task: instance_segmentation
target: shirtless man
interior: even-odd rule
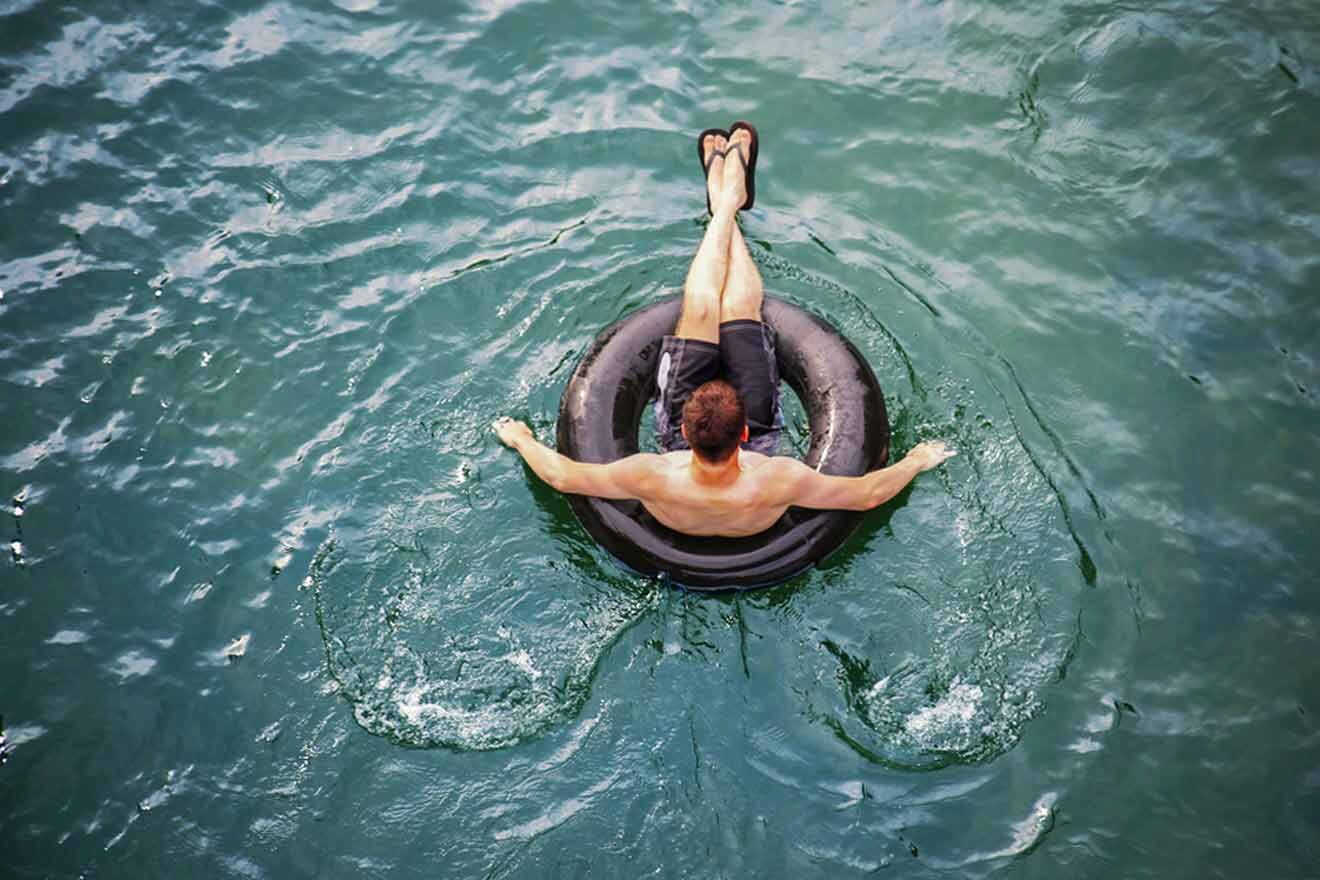
[[[673,335],[665,337],[657,376],[660,393],[656,416],[662,454],[637,454],[606,464],[578,463],[539,443],[526,424],[503,417],[492,425],[502,443],[516,450],[541,479],[560,492],[640,501],[655,518],[674,530],[693,535],[744,536],[759,533],[775,523],[789,506],[823,509],[869,510],[891,499],[916,476],[956,454],[941,441],[920,442],[900,462],[858,477],[825,476],[792,457],[772,456],[780,427],[773,332],[761,322],[762,282],[734,217],[748,200],[746,175],[755,131],[737,122],[730,134],[708,133],[700,140],[712,217],[686,279],[681,314]]]

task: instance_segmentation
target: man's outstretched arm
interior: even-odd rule
[[[659,455],[637,454],[605,465],[577,462],[540,443],[525,423],[502,417],[491,425],[502,442],[519,453],[534,472],[552,488],[565,493],[587,495],[609,499],[640,499],[647,495],[656,480]]]
[[[780,503],[816,509],[868,510],[887,502],[905,488],[917,474],[933,468],[957,453],[937,440],[923,442],[914,447],[900,462],[858,477],[845,477],[824,475],[795,460],[775,460],[777,466],[783,469],[782,479],[777,483],[781,496],[777,499]]]

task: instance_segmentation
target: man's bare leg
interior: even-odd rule
[[[749,252],[741,232],[735,225],[731,237],[730,246],[729,269],[722,295],[719,322],[747,319],[762,321],[763,284],[759,271]]]
[[[741,232],[735,224],[730,237],[729,265],[721,298],[719,323],[735,320],[748,319],[760,321],[763,296],[762,280],[758,269],[751,257]],[[725,160],[724,176],[736,176],[745,181],[745,167],[736,154],[736,149],[730,149]],[[743,128],[733,132],[730,142],[731,147],[742,147],[743,156],[749,156],[750,133]]]
[[[731,161],[717,156],[710,164],[708,171],[708,183],[713,214],[686,278],[681,314],[673,335],[718,344],[722,294],[730,268],[730,241],[737,231],[735,216],[745,197],[736,192],[742,179],[731,180],[725,172]],[[724,137],[709,136],[703,146],[707,148],[706,155],[725,148]]]

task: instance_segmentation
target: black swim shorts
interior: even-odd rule
[[[657,371],[658,398],[655,407],[658,447],[664,452],[690,448],[681,433],[682,408],[688,398],[699,386],[712,379],[723,378],[738,391],[744,402],[750,437],[741,447],[772,456],[775,452],[782,423],[779,398],[779,379],[776,360],[774,331],[762,322],[747,318],[721,323],[719,330],[719,344],[673,336],[664,336]]]

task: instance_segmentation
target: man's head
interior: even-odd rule
[[[697,388],[685,403],[682,412],[682,433],[697,456],[704,461],[714,464],[725,462],[748,436],[744,404],[738,393],[728,382],[716,379],[705,383]]]

